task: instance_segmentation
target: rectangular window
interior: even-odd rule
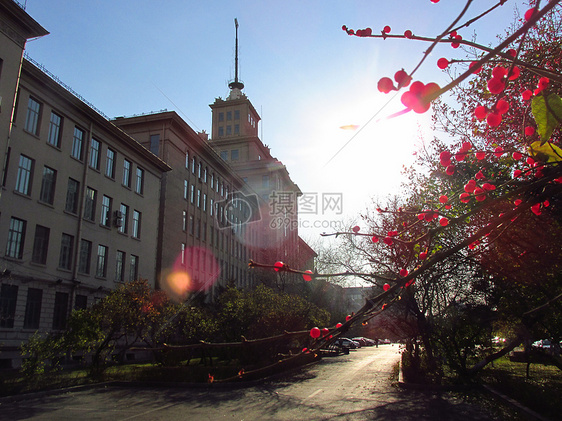
[[[97,140],[93,138],[92,138],[90,146],[89,166],[94,169],[99,170],[100,166],[100,159],[101,143]]]
[[[240,126],[239,124],[235,124],[234,127],[234,134],[240,134]]]
[[[33,288],[28,288],[26,305],[24,321],[24,329],[37,329],[39,328],[41,312],[42,300],[42,295],[43,291],[41,289]]]
[[[232,127],[231,125],[227,125],[226,128],[226,135],[228,136],[232,134]]]
[[[75,304],[74,308],[77,310],[83,310],[87,308],[87,302],[88,300],[86,295],[79,295],[77,294],[75,298]]]
[[[269,175],[263,175],[262,178],[262,187],[268,189],[270,185],[270,180]]]
[[[28,132],[38,136],[39,133],[39,128],[41,107],[40,103],[34,99],[30,97],[28,101],[28,105],[25,124],[24,129]]]
[[[200,161],[198,164],[198,178],[201,179],[202,175],[202,164]]]
[[[218,132],[219,137],[225,136],[224,135],[224,127],[222,126],[220,126]]]
[[[85,193],[84,214],[84,219],[91,221],[95,221],[95,214],[97,195],[97,191],[94,189],[88,186]]]
[[[131,186],[131,165],[132,165],[130,161],[126,159],[124,159],[123,172],[123,178],[122,182],[124,186],[129,187]]]
[[[234,119],[236,120],[240,120],[240,110],[234,110]]]
[[[126,204],[121,204],[120,207],[120,218],[116,217],[122,221],[118,222],[118,220],[116,224],[118,226],[118,230],[120,233],[127,234],[128,232],[128,222],[129,206],[125,205]]]
[[[56,292],[55,297],[54,311],[53,318],[53,322],[52,326],[53,330],[61,330],[65,329],[68,312],[68,308],[69,294],[62,292]]]
[[[224,120],[224,114],[223,112],[219,112],[219,122],[223,122]]]
[[[33,160],[25,155],[20,155],[18,171],[15,189],[19,193],[30,196],[31,192],[32,177],[33,167]]]
[[[189,234],[193,235],[194,233],[194,220],[193,215],[189,215]]]
[[[239,158],[239,150],[237,149],[235,149],[231,151],[231,160],[233,161],[237,161]]]
[[[72,153],[71,152],[72,157],[73,157],[79,160],[82,160],[82,156],[84,136],[84,131],[80,129],[76,126],[74,130],[73,140]]]
[[[80,245],[79,258],[78,267],[78,271],[83,274],[89,274],[90,272],[91,253],[92,249],[92,244],[89,240],[81,239]]]
[[[125,258],[125,252],[121,251],[117,251],[116,256],[115,281],[122,282],[124,281]]]
[[[61,140],[62,117],[54,112],[51,112],[49,127],[48,143],[55,147],[60,148]]]
[[[187,180],[184,180],[184,189],[183,198],[187,200],[188,190],[188,186],[189,184]]]
[[[191,164],[191,170],[192,174],[196,174],[195,173],[196,160],[195,157],[192,157]]]
[[[45,166],[43,172],[42,178],[42,182],[40,196],[40,201],[47,203],[52,205],[54,201],[54,197],[56,180],[57,171],[49,167]]]
[[[18,286],[12,285],[2,284],[0,291],[0,327],[5,328],[13,328],[14,324],[15,315],[18,291]]]
[[[190,187],[190,201],[193,205],[195,198],[195,186],[192,184]]]
[[[232,111],[227,111],[226,116],[227,114],[227,121],[231,121],[232,119]]]
[[[203,196],[203,211],[206,212],[207,206],[207,194],[204,193]]]
[[[155,135],[150,135],[150,150],[153,154],[158,156],[159,152],[159,145],[160,135],[158,134],[153,134]]]
[[[189,151],[186,151],[185,156],[185,168],[188,169],[189,169]]]
[[[213,215],[214,208],[213,210],[214,205],[214,201],[211,197],[210,202],[210,209],[209,207],[210,212],[210,216],[214,216]]]
[[[201,191],[199,188],[197,191],[197,207],[200,208],[201,206]]]
[[[137,280],[138,279],[138,275],[139,257],[135,255],[131,255],[130,260],[129,281]]]
[[[182,230],[185,232],[187,229],[187,213],[184,209],[183,213],[183,217]]]
[[[140,168],[137,167],[136,174],[136,181],[135,192],[139,194],[143,194],[144,186],[144,170]]]
[[[33,249],[32,258],[32,262],[42,264],[46,264],[47,260],[48,247],[49,243],[50,229],[46,227],[40,225],[36,225],[35,235]]]
[[[78,209],[79,197],[79,187],[80,183],[72,178],[69,178],[68,183],[66,199],[65,210],[70,213],[76,214]]]
[[[106,277],[107,269],[107,246],[102,245],[98,245],[97,259],[96,270],[96,277],[104,278]]]
[[[107,149],[106,158],[106,166],[105,175],[110,178],[113,179],[115,178],[115,153],[116,152],[109,148]]]
[[[72,266],[72,261],[73,245],[74,237],[70,235],[62,233],[61,243],[59,261],[59,268],[69,270],[71,270]]]
[[[105,226],[107,227],[111,226],[111,214],[112,202],[112,198],[109,197],[105,195],[103,195],[102,201],[101,218],[100,223]]]
[[[207,183],[208,167],[205,167],[203,175],[203,182],[206,183]]]
[[[141,212],[134,210],[133,213],[133,217],[132,236],[135,238],[140,238],[141,230]]]
[[[214,172],[211,176],[210,188],[213,189],[214,187],[215,180],[213,179],[215,179]]]
[[[6,256],[11,258],[22,259],[23,255],[23,251],[25,235],[26,225],[26,221],[16,218],[12,217],[10,221],[10,225],[8,235],[8,239],[6,249]]]

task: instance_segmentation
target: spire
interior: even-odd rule
[[[238,22],[236,18],[235,19],[235,35],[236,33],[235,42],[235,80],[229,83],[229,87],[232,91],[236,89],[240,90],[244,88],[244,84],[240,81],[238,79],[238,25],[239,27]]]

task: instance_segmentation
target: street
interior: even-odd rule
[[[377,347],[367,347],[336,357],[329,357],[302,369],[243,387],[239,385],[193,388],[144,386],[140,387],[102,386],[72,390],[54,394],[38,395],[12,402],[0,400],[0,418],[4,420],[110,420],[114,421],[137,420],[214,420],[221,419],[244,420],[430,420],[493,420],[478,409],[454,398],[420,391],[402,390],[391,384],[390,378],[394,364],[399,360],[399,349],[397,345],[384,345]]]

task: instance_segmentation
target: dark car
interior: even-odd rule
[[[352,340],[359,343],[362,346],[373,346],[375,345],[375,341],[371,339],[364,337],[353,337]]]
[[[352,349],[356,349],[360,347],[360,344],[348,338],[339,338],[334,341],[335,342],[333,343],[342,348]]]

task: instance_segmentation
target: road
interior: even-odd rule
[[[69,390],[54,394],[40,394],[12,402],[0,400],[0,420],[108,420],[115,421],[138,420],[259,420],[386,420],[390,421],[431,420],[494,420],[476,408],[450,396],[399,389],[389,380],[393,366],[399,360],[399,350],[397,345],[384,345],[377,347],[362,348],[342,356],[325,358],[321,361],[291,373],[247,386],[188,388],[154,387],[126,387],[108,386]]]

